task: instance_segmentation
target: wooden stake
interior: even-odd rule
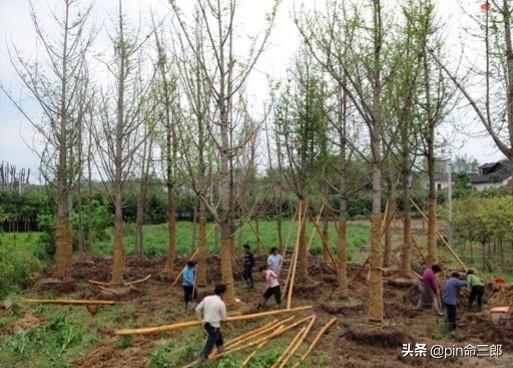
[[[39,299],[21,298],[21,300],[28,303],[45,304],[71,305],[113,305],[117,302],[110,300],[79,300],[57,299]]]
[[[321,337],[336,321],[336,317],[333,317],[327,324],[323,326],[314,339],[307,350],[302,356],[299,361],[294,364],[293,368],[297,368],[307,357],[311,352],[313,349],[317,344]]]
[[[198,320],[195,320],[156,327],[143,328],[137,329],[127,329],[117,330],[113,333],[120,336],[129,335],[144,335],[160,333],[191,327],[202,325],[202,321]],[[297,312],[313,308],[311,305],[287,309],[283,309],[264,312],[244,315],[229,317],[227,318],[227,322],[241,321],[245,320],[254,319],[280,314]]]
[[[435,233],[439,238],[440,238],[447,249],[453,256],[456,260],[463,268],[465,272],[469,270],[468,269],[465,264],[451,246],[445,239],[445,238],[437,229]],[[417,210],[423,217],[427,221],[428,221],[428,217],[426,215],[420,208],[412,198],[410,198],[411,203],[414,205]],[[426,266],[428,266],[427,263]]]

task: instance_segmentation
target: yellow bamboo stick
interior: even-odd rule
[[[242,335],[235,339],[229,342],[225,346],[225,350],[229,350],[235,347],[252,339],[262,335],[270,331],[275,329],[279,326],[286,323],[291,321],[296,317],[292,316],[284,320],[280,321],[275,320],[273,323],[267,325],[262,328],[248,332],[245,336]]]
[[[241,368],[246,366],[256,354],[258,350],[260,350],[266,344],[271,340],[269,339],[262,341],[257,347],[241,364]],[[277,329],[277,331],[281,331],[284,327],[283,326],[279,326]]]
[[[283,359],[281,363],[278,368],[284,368],[293,355],[294,355],[301,345],[310,331],[316,319],[316,315],[313,315],[312,319],[303,332],[303,333],[298,340]]]
[[[294,364],[293,368],[296,368],[306,359],[313,349],[317,344],[321,337],[336,321],[336,317],[333,317],[330,321],[323,326],[314,339],[307,350],[302,356],[299,361]]]
[[[295,255],[291,264],[292,269],[290,281],[290,285],[288,285],[287,308],[288,309],[292,308],[291,307],[293,290],[297,263],[299,248],[301,230],[304,225],[304,221],[306,217],[307,208],[303,211],[301,204],[300,206],[300,212],[298,226],[296,243],[295,248]]]
[[[196,320],[183,322],[163,326],[135,329],[128,329],[116,330],[115,334],[120,336],[129,335],[144,335],[160,333],[181,329],[201,325],[203,321]],[[227,322],[241,321],[286,313],[291,313],[311,309],[313,305],[311,305],[287,309],[283,309],[238,316],[228,317]]]
[[[295,335],[289,344],[286,348],[282,353],[278,359],[271,367],[272,368],[277,368],[279,363],[288,355],[288,353],[293,347],[300,338],[305,330],[306,327],[302,327],[299,332]]]
[[[463,268],[466,272],[468,269],[465,264],[454,250],[450,244],[446,241],[444,236],[437,230],[436,230],[435,234],[441,239],[444,245],[447,249],[453,256],[456,260]],[[411,203],[412,203],[417,210],[423,217],[426,221],[428,221],[428,217],[427,216],[420,208],[412,198],[410,198]]]

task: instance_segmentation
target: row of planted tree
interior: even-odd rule
[[[298,202],[297,218],[304,219],[310,210],[312,196],[338,196],[337,208],[328,208],[337,216],[339,295],[347,298],[348,290],[345,228],[348,215],[348,199],[364,187],[372,192],[369,319],[379,321],[383,319],[383,303],[381,239],[383,228],[383,197],[391,198],[400,189],[404,224],[401,269],[407,275],[411,270],[410,200],[415,171],[425,159],[429,180],[428,203],[428,262],[436,261],[436,197],[434,177],[435,159],[442,143],[436,131],[463,97],[505,157],[513,160],[513,58],[510,23],[510,2],[505,0],[473,12],[484,55],[485,74],[470,70],[486,87],[484,93],[474,96],[468,92],[449,51],[444,46],[444,30],[432,0],[405,0],[392,4],[380,1],[329,1],[321,8],[293,8],[292,17],[302,41],[283,81],[270,81],[268,101],[258,110],[250,101],[249,79],[266,49],[278,11],[288,12],[276,1],[265,16],[265,28],[253,37],[244,38],[237,2],[202,0],[190,2],[169,1],[168,14],[142,14],[152,27],[142,31],[124,14],[122,0],[108,29],[111,47],[100,55],[90,52],[99,29],[91,20],[92,5],[82,9],[76,1],[66,1],[56,10],[55,23],[60,31],[50,38],[42,29],[37,13],[32,9],[36,33],[46,52],[45,59],[29,61],[13,46],[10,57],[19,77],[41,107],[41,116],[33,118],[25,114],[46,144],[35,150],[41,158],[41,173],[56,192],[57,212],[54,276],[67,277],[73,260],[70,193],[93,190],[82,183],[100,179],[115,208],[112,283],[123,283],[125,256],[123,231],[124,187],[137,178],[140,195],[136,222],[141,223],[150,177],[161,177],[166,188],[169,243],[165,272],[172,272],[175,257],[176,189],[187,187],[198,200],[199,246],[199,285],[206,284],[206,214],[217,223],[222,249],[221,271],[228,302],[235,300],[232,266],[235,231],[247,220],[255,216],[268,196],[295,195]],[[297,239],[299,252],[297,280],[308,279],[307,243],[303,226],[298,226]],[[258,179],[264,171],[272,183],[266,191],[258,190]],[[3,88],[20,110],[25,111],[21,103]],[[276,216],[279,228],[284,215],[279,206]],[[84,207],[80,193],[73,207]]]

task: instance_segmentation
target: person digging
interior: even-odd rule
[[[477,298],[478,310],[481,311],[482,307],[482,301],[484,293],[484,287],[483,283],[479,277],[475,275],[473,270],[467,270],[467,282],[470,289],[470,293],[468,301],[468,310],[471,311],[473,303]]]
[[[196,362],[197,366],[201,366],[206,361],[213,350],[214,346],[216,346],[218,354],[224,352],[223,339],[221,331],[221,322],[226,321],[227,317],[226,306],[222,298],[228,288],[223,284],[216,284],[213,295],[205,297],[196,308],[196,313],[199,319],[203,321],[203,326],[207,333],[207,339],[204,348]]]
[[[423,273],[422,279],[418,287],[419,291],[419,297],[417,305],[415,309],[419,311],[423,309],[426,303],[426,299],[432,298],[432,308],[435,313],[439,316],[443,316],[444,314],[441,310],[441,305],[438,281],[436,274],[441,272],[441,267],[437,264],[433,264],[430,268],[426,268]]]
[[[443,301],[446,307],[447,311],[447,327],[449,331],[455,330],[457,326],[456,324],[457,312],[457,305],[460,289],[468,285],[467,281],[460,279],[460,274],[457,272],[453,272],[450,277],[446,282],[443,291]]]
[[[257,309],[258,310],[266,307],[268,300],[274,295],[277,306],[279,309],[281,306],[281,291],[278,279],[278,274],[270,264],[261,268],[261,271],[263,271],[263,275],[266,281],[266,289],[263,294],[261,302],[258,304]]]

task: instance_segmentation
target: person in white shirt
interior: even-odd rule
[[[197,362],[198,366],[207,360],[215,345],[219,354],[224,350],[223,345],[223,339],[221,331],[221,321],[226,321],[227,317],[226,306],[222,299],[222,297],[226,291],[226,285],[222,284],[215,285],[214,295],[205,297],[195,309],[197,316],[203,321],[203,325],[208,335],[205,346]]]
[[[267,265],[271,267],[279,275],[280,271],[282,263],[282,257],[278,252],[276,247],[271,248],[271,254],[268,256],[267,261]]]

